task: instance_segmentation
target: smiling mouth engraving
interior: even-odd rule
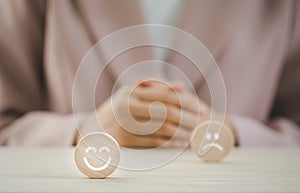
[[[211,147],[214,147],[220,150],[221,151],[223,151],[223,147],[221,145],[214,143],[210,143],[205,145],[201,148],[202,150],[203,151],[204,151]]]
[[[84,163],[86,164],[89,169],[96,171],[101,171],[105,169],[109,166],[111,161],[111,157],[108,158],[108,160],[103,166],[99,167],[95,167],[88,162],[87,157],[82,158],[84,159]]]

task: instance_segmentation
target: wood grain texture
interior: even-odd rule
[[[85,175],[90,178],[94,178],[95,179],[100,178],[104,178],[108,176],[113,173],[119,164],[120,156],[120,148],[116,140],[112,137],[106,133],[98,132],[94,132],[96,133],[91,133],[80,140],[78,144],[75,149],[75,162],[79,170]]]
[[[112,175],[105,179],[89,179],[83,176],[76,167],[73,159],[74,152],[73,148],[66,149],[58,148],[40,148],[36,149],[28,148],[0,148],[0,192],[300,192],[300,149],[292,148],[269,148],[249,149],[243,148],[237,149],[233,149],[229,155],[220,163],[203,163],[192,151],[187,150],[179,157],[174,161],[167,165],[158,169],[141,172],[130,172],[117,169]],[[165,149],[160,151],[173,151]],[[149,155],[149,160],[150,158],[156,155]]]

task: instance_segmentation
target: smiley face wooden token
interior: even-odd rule
[[[100,132],[96,132],[87,135],[81,139],[76,147],[75,152],[75,162],[79,170],[85,175],[90,178],[104,178],[110,175],[117,167],[119,163],[120,159],[120,148],[118,144],[114,138],[106,133]]]
[[[234,137],[232,132],[228,126],[223,123],[216,121],[206,121],[197,126],[194,131],[193,138],[191,142],[191,147],[194,152],[203,160],[207,162],[219,162],[229,153],[232,148],[234,144]]]

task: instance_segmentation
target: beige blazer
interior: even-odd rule
[[[140,8],[138,1],[111,1],[107,0],[97,1],[72,1],[68,0],[56,1],[29,1],[1,0],[0,6],[0,144],[7,145],[71,145],[76,131],[72,113],[72,87],[76,70],[85,53],[99,40],[112,32],[122,28],[145,23]],[[300,64],[300,1],[263,1],[259,0],[247,1],[234,0],[226,1],[219,0],[193,1],[186,0],[183,5],[183,9],[178,27],[192,34],[206,45],[215,58],[223,74],[227,91],[228,113],[237,128],[241,145],[300,145],[300,102]],[[114,59],[101,78],[102,83],[96,93],[96,104],[101,104],[110,94],[113,84],[120,73],[130,65],[153,57],[151,48],[134,49]],[[193,68],[186,59],[175,53],[171,53],[168,61],[185,72],[194,84],[200,97],[209,102],[209,94],[205,82]]]

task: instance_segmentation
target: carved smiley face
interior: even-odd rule
[[[226,125],[221,123],[222,122],[214,121],[206,121],[197,126],[195,129],[193,137],[191,144],[191,147],[196,154],[202,159],[207,162],[218,162],[222,160],[230,151],[232,148],[234,144],[234,138],[231,130]]]
[[[119,163],[120,157],[120,149],[118,143],[109,135],[105,133],[97,132],[96,133],[92,133],[86,136],[80,140],[76,148],[75,153],[75,161],[77,166],[82,173],[91,178],[104,178],[111,174],[115,170]]]

